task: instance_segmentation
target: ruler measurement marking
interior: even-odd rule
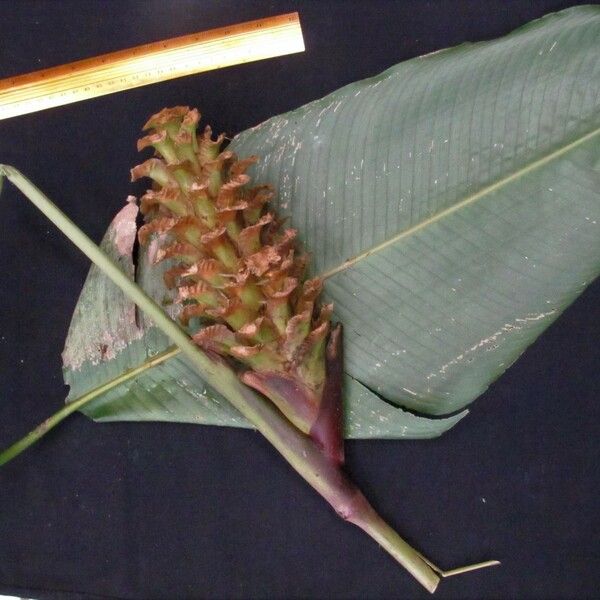
[[[159,55],[170,49],[181,49],[187,47],[194,47],[213,41],[217,44],[225,43],[228,38],[249,36],[254,33],[247,30],[248,26],[257,23],[256,27],[262,29],[267,22],[274,21],[269,26],[267,32],[279,29],[300,31],[297,13],[290,15],[279,16],[208,31],[183,36],[164,41],[152,42],[129,49],[116,51],[95,57],[87,58],[70,63],[22,75],[14,76],[4,80],[0,80],[0,91],[4,86],[11,87],[29,84],[28,79],[34,85],[38,83],[38,78],[49,74],[53,71],[82,70],[88,67],[95,70],[98,68],[98,63],[116,63],[120,61],[129,61],[132,57],[147,55]],[[288,22],[281,24],[276,23],[284,18]],[[264,35],[265,31],[258,31],[258,35]],[[231,32],[240,29],[239,33]],[[189,43],[182,41],[190,39]],[[66,77],[71,73],[65,73]],[[298,40],[302,39],[298,35]],[[202,38],[207,38],[204,42]]]
[[[98,95],[94,90],[100,90],[105,86],[113,86],[120,83],[127,84],[127,89],[147,84],[147,80],[159,82],[198,72],[198,61],[191,59],[191,64],[183,64],[176,68],[167,66],[141,68],[135,75],[128,72],[118,73],[112,73],[111,77],[102,76],[91,80],[87,79],[79,83],[74,83],[72,87],[66,90],[59,83],[55,86],[47,86],[47,91],[34,95],[30,92],[26,94],[17,94],[11,95],[11,103],[18,104],[34,101],[40,98],[53,99],[57,94],[62,96],[68,93],[77,94],[81,93],[86,97],[94,97]],[[231,64],[229,63],[214,62],[210,65],[203,61],[202,66],[203,71],[213,70]],[[246,57],[240,57],[237,63],[242,64],[257,60],[256,54]],[[107,93],[112,93],[110,89]]]
[[[292,53],[305,50],[297,12],[180,37],[164,41],[153,42],[131,49],[119,51],[27,74],[0,80],[0,119],[15,116],[135,88],[192,74]]]
[[[184,54],[178,53],[172,57],[164,59],[157,63],[152,57],[146,57],[143,62],[131,61],[121,66],[115,66],[97,73],[93,72],[64,76],[54,81],[48,81],[43,84],[45,89],[50,93],[63,90],[64,80],[67,79],[71,81],[70,89],[76,90],[86,85],[92,85],[125,77],[136,78],[140,73],[131,73],[132,66],[140,70],[140,72],[153,72],[159,75],[170,67],[172,71],[182,72],[186,70],[185,64],[175,67],[170,64],[175,60],[185,60],[195,63],[187,66],[188,69],[196,69],[199,63],[210,66],[211,60],[206,61],[206,54],[196,52],[192,54]],[[16,100],[20,97],[32,98],[31,89],[23,90],[18,88],[0,96]],[[241,60],[255,60],[257,56],[262,56],[263,54],[253,53],[246,57],[240,57]],[[146,62],[151,59],[154,66],[147,66]],[[233,51],[239,51],[239,47],[235,47]],[[271,55],[270,51],[267,55]]]
[[[22,99],[27,99],[65,91],[64,79],[70,79],[70,84],[68,90],[73,92],[84,91],[86,86],[96,86],[105,82],[113,82],[120,79],[122,83],[127,84],[130,77],[133,81],[139,77],[140,72],[146,73],[146,77],[152,77],[159,81],[164,79],[163,75],[170,71],[177,77],[191,71],[197,72],[198,67],[208,70],[213,69],[221,65],[222,61],[207,59],[206,55],[186,54],[178,53],[172,58],[149,67],[143,62],[124,65],[121,70],[113,68],[108,71],[96,75],[88,74],[82,74],[65,78],[52,82],[46,82],[39,94],[34,94],[34,89],[22,90],[15,90],[5,95],[6,99],[12,102],[18,102]],[[237,62],[249,62],[257,59],[262,56],[270,56],[271,52],[265,55],[252,53],[245,57],[240,55]],[[177,67],[171,66],[171,60],[185,61],[193,64],[184,64]],[[137,73],[131,73],[132,67],[136,69]],[[236,47],[235,52],[240,52]]]
[[[206,51],[207,46],[203,45],[199,48],[197,44],[193,44],[186,47],[176,47],[165,50],[161,50],[160,54],[154,54],[150,53],[137,56],[134,58],[124,58],[117,60],[103,67],[90,67],[89,71],[84,71],[79,73],[63,72],[63,67],[53,67],[47,70],[40,71],[40,77],[47,77],[48,70],[61,69],[60,74],[56,74],[51,78],[47,78],[58,82],[62,82],[77,77],[81,78],[90,76],[91,73],[110,73],[121,67],[127,69],[126,73],[130,73],[131,67],[139,61],[150,60],[156,61],[157,60],[169,63],[172,62],[174,55],[182,52],[189,51],[197,53],[200,57],[210,53]],[[36,80],[19,85],[11,85],[12,89],[8,93],[20,91],[22,88],[40,85],[49,85],[52,81],[41,82]],[[211,45],[216,47],[223,46],[223,41],[215,41]],[[264,32],[258,32],[257,37],[261,37],[266,41]],[[247,35],[239,35],[239,37],[250,42]],[[2,81],[0,81],[0,93],[2,93]],[[258,49],[256,55],[262,54]],[[98,60],[96,59],[84,59],[87,60]],[[287,26],[283,31],[287,31]],[[240,48],[236,44],[235,48]]]

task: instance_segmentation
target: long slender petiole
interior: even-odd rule
[[[193,366],[201,372],[205,381],[228,399],[265,437],[306,481],[325,498],[342,518],[360,527],[402,565],[430,592],[434,592],[442,576],[497,564],[491,561],[445,572],[435,567],[401,538],[396,531],[379,516],[364,496],[339,467],[326,457],[313,441],[297,429],[271,404],[241,383],[234,372],[225,364],[213,359],[198,348],[181,328],[85,234],[29,180],[14,167],[0,164],[0,191],[4,175],[43,213],[134,302],[138,305],[179,348]],[[22,440],[1,455],[8,460],[41,437],[46,431],[89,400],[93,391],[57,413]]]
[[[0,453],[0,466],[4,465],[35,443],[72,413],[82,408],[89,403],[106,392],[169,359],[179,354],[181,350],[176,346],[171,346],[135,368],[129,370],[117,377],[93,389],[75,400],[70,402],[43,422],[21,439]]]

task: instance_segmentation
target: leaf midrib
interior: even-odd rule
[[[506,176],[470,195],[450,207],[439,212],[383,242],[363,252],[321,275],[325,279],[351,267],[362,260],[401,240],[406,238],[458,211],[520,178],[540,168],[600,134],[600,127],[533,162],[511,174]],[[120,385],[167,360],[181,353],[176,346],[170,346],[157,355],[148,359],[139,365],[114,378],[92,390],[81,397],[68,403],[84,401],[79,408],[111,389]]]
[[[119,375],[109,380],[75,399],[66,401],[67,405],[77,404],[76,409],[80,409],[94,399],[127,382],[148,370],[158,366],[164,362],[180,354],[182,349],[175,345],[171,345],[155,355],[148,358],[140,364],[125,371]]]
[[[352,258],[345,261],[339,265],[320,274],[320,278],[327,279],[343,271],[352,267],[357,263],[414,234],[442,220],[446,217],[462,209],[475,203],[479,200],[538,169],[555,160],[600,134],[600,127],[538,159],[509,175],[502,178],[459,201],[451,206],[438,212],[392,237],[364,251]]]

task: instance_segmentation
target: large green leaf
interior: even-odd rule
[[[546,17],[492,43],[468,44],[400,64],[371,79],[352,84],[295,111],[271,119],[237,137],[231,146],[241,155],[254,153],[263,158],[253,173],[259,183],[273,183],[279,191],[279,210],[290,215],[312,255],[315,273],[326,276],[326,294],[335,304],[337,317],[346,325],[346,372],[392,402],[426,413],[444,414],[467,405],[487,388],[600,272],[600,7],[579,7]]]
[[[314,272],[326,275],[326,295],[335,302],[337,317],[345,324],[347,434],[358,437],[431,437],[452,426],[459,417],[443,420],[422,419],[393,407],[392,403],[435,414],[449,413],[471,402],[548,326],[600,271],[600,172],[600,7],[582,7],[546,17],[496,42],[462,46],[403,63],[374,78],[347,86],[323,99],[269,121],[236,137],[231,145],[240,155],[257,154],[262,158],[254,173],[258,181],[273,183],[279,191],[279,210],[290,215],[313,257]],[[73,320],[65,352],[65,378],[71,386],[71,399],[145,361],[166,347],[166,340],[140,317],[135,324],[134,308],[92,268]],[[243,425],[241,417],[177,356],[100,396],[87,413],[103,420],[166,420]],[[131,273],[132,267],[121,233],[133,231],[121,213],[104,242]],[[148,269],[148,257],[143,255],[137,280],[160,301],[165,294],[158,271]]]
[[[91,390],[120,377],[121,381],[100,395],[82,411],[98,421],[166,421],[249,427],[248,423],[228,401],[205,383],[201,376],[184,355],[178,354],[157,365],[151,365],[170,344],[169,339],[142,314],[136,314],[136,306],[94,265],[90,270],[75,310],[63,354],[65,380],[71,387],[67,402],[72,401]],[[344,383],[345,401],[345,432],[347,437],[394,437],[427,438],[439,435],[459,421],[465,413],[445,419],[431,419],[415,416],[383,401],[358,382],[347,376]],[[132,253],[136,228],[137,206],[128,203],[116,216],[104,237],[101,246],[132,278],[134,272]],[[165,309],[176,315],[163,282],[162,273],[169,265],[155,266],[151,264],[156,245],[140,253],[136,280],[156,300],[165,304]],[[123,380],[122,375],[136,368],[136,376]]]

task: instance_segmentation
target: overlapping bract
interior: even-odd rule
[[[160,245],[155,260],[174,259],[174,265],[164,273],[167,286],[178,289],[178,300],[183,306],[180,319],[186,325],[195,317],[208,324],[193,336],[194,341],[206,350],[235,359],[247,367],[241,374],[242,380],[270,398],[298,428],[308,434],[318,418],[326,378],[325,349],[330,327],[331,305],[315,306],[323,284],[319,278],[302,281],[307,255],[298,255],[295,248],[296,230],[282,227],[282,221],[265,206],[274,193],[269,186],[250,187],[246,170],[257,158],[238,159],[231,151],[221,151],[224,135],[214,140],[209,125],[200,136],[196,132],[201,114],[186,107],[173,107],[153,115],[143,128],[151,132],[138,141],[138,150],[153,147],[160,158],[151,158],[132,169],[132,180],[150,176],[155,185],[141,197],[140,208],[147,222],[139,231],[140,244],[147,244],[152,234],[159,234]]]

